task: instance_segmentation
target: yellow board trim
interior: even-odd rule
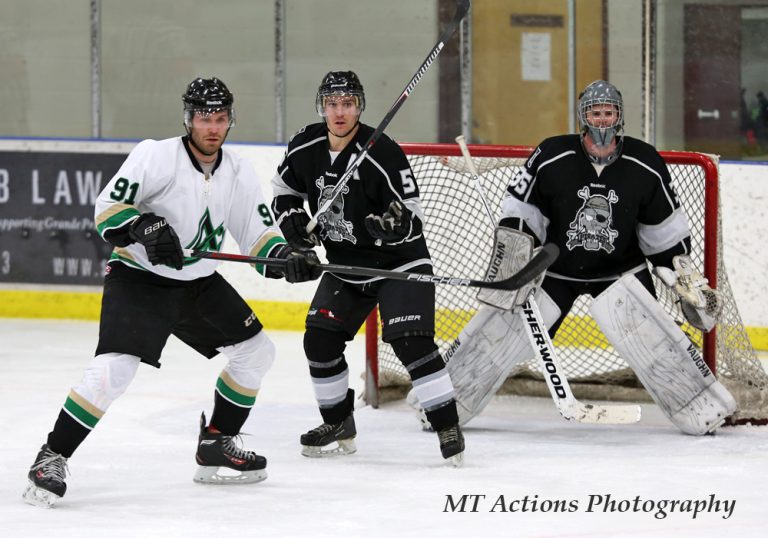
[[[84,292],[21,290],[0,290],[0,318],[61,319],[99,320],[102,292]],[[310,303],[276,301],[246,300],[266,329],[303,331],[305,319]],[[577,331],[578,339],[564,342],[559,338],[554,339],[556,344],[589,347],[603,347],[606,343],[603,336],[596,327],[590,325],[588,330]],[[456,337],[460,328],[447,326],[449,317],[455,319],[458,314],[439,310],[436,314],[436,336],[442,340],[450,340]],[[758,350],[768,350],[768,327],[746,327],[746,331],[754,348]],[[464,324],[471,318],[471,312],[459,312]],[[566,318],[564,324],[577,323],[576,318]]]

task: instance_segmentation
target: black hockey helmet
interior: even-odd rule
[[[316,97],[316,110],[320,116],[324,116],[324,98],[330,96],[336,95],[341,96],[353,96],[357,98],[360,114],[365,108],[365,101],[364,88],[357,75],[352,71],[331,71],[325,75],[318,89]]]
[[[601,148],[608,147],[614,138],[622,136],[624,126],[623,99],[621,93],[615,86],[604,80],[596,80],[588,85],[579,96],[578,105],[578,116],[579,126],[582,138],[588,134],[594,143]],[[593,108],[600,105],[610,105],[615,107],[616,114],[612,122],[608,125],[593,125],[588,122],[587,115]],[[617,139],[617,152],[598,164],[606,164],[616,158],[622,139]]]
[[[199,77],[189,83],[186,92],[181,96],[184,103],[184,123],[187,129],[191,128],[191,120],[195,113],[210,114],[223,110],[227,110],[229,114],[229,127],[234,126],[234,110],[233,105],[234,99],[233,95],[228,89],[224,82],[215,77],[207,79]]]

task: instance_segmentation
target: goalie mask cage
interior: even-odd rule
[[[749,341],[731,291],[723,260],[717,159],[703,154],[683,152],[662,152],[681,203],[688,216],[692,235],[692,259],[709,280],[710,285],[722,292],[724,301],[722,318],[714,330],[705,334],[686,323],[672,293],[654,276],[659,301],[701,350],[707,363],[738,401],[739,410],[730,423],[766,423],[768,419],[768,378]],[[457,144],[402,144],[418,182],[425,219],[424,233],[430,250],[436,274],[452,274],[483,280],[493,241],[493,230]],[[633,372],[607,341],[587,312],[591,297],[579,297],[553,340],[576,398],[600,400],[652,401]],[[388,344],[381,341],[377,312],[373,310],[366,324],[366,377],[365,400],[376,407],[381,402],[403,397],[410,388],[410,378]],[[493,212],[497,215],[507,184],[533,149],[525,147],[474,145],[470,151]],[[436,342],[443,354],[477,310],[476,289],[450,286],[436,286]],[[517,366],[501,388],[500,393],[534,396],[550,396],[536,359]]]

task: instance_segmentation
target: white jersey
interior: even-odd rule
[[[95,206],[95,223],[100,236],[116,246],[109,263],[119,262],[149,271],[161,276],[181,280],[191,280],[213,274],[219,262],[215,260],[186,258],[183,269],[179,270],[163,265],[152,265],[148,260],[144,246],[139,243],[131,243],[127,236],[128,227],[143,213],[152,213],[164,217],[179,237],[182,248],[219,251],[227,231],[231,233],[242,254],[265,257],[277,245],[285,242],[276,227],[260,187],[260,183],[251,164],[228,150],[221,150],[211,173],[205,174],[181,137],[159,140],[145,140],[136,146],[115,175],[98,196]],[[263,273],[263,267],[256,267]]]

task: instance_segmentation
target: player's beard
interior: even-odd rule
[[[199,135],[193,130],[190,134],[189,139],[192,146],[203,155],[210,157],[217,154],[226,139],[227,134],[225,133],[221,140],[215,143],[206,142],[204,136]],[[201,141],[197,138],[201,138]]]

